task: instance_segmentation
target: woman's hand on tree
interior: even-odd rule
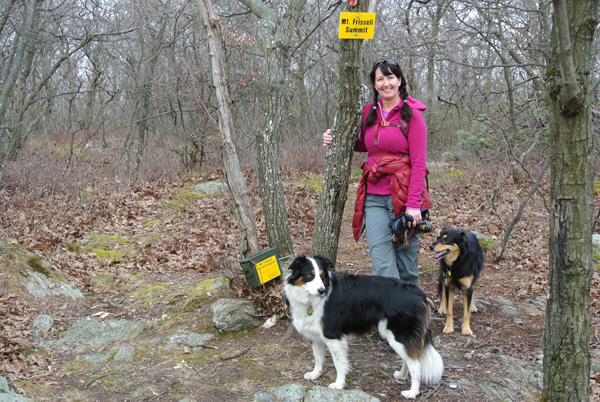
[[[327,147],[332,141],[331,129],[327,129],[327,130],[323,135],[323,146]]]

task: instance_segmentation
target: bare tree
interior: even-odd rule
[[[283,16],[279,15],[278,6],[266,4],[260,0],[239,0],[261,19],[256,35],[258,43],[265,57],[265,85],[263,89],[263,104],[262,119],[256,135],[257,157],[260,193],[264,212],[269,245],[277,249],[280,256],[286,256],[294,252],[290,234],[281,174],[279,154],[279,146],[282,134],[288,130],[283,123],[287,113],[286,106],[288,95],[288,53],[293,35],[306,0],[292,0],[284,10]]]
[[[225,53],[223,45],[223,38],[219,21],[214,12],[210,0],[198,0],[200,10],[207,29],[213,80],[217,97],[219,118],[218,123],[223,145],[223,158],[227,181],[235,206],[240,235],[240,252],[243,257],[247,257],[259,252],[258,238],[249,195],[240,167],[236,149],[232,139],[231,101],[229,97],[227,78],[225,67]]]
[[[324,177],[318,205],[312,248],[312,253],[326,256],[336,262],[340,229],[342,221],[344,208],[348,192],[351,163],[355,144],[360,130],[361,106],[366,96],[361,96],[362,54],[363,40],[342,39],[340,47],[339,70],[339,98],[336,116],[332,130],[333,140],[327,149]],[[369,0],[359,0],[355,7],[346,6],[346,11],[359,12],[366,12],[369,7]]]
[[[590,291],[593,267],[591,235],[593,222],[594,134],[591,126],[590,105],[590,73],[594,57],[591,51],[598,23],[599,0],[554,0],[551,52],[548,57],[546,78],[548,97],[546,101],[550,126],[552,149],[551,198],[548,294],[544,332],[544,388],[542,401],[589,401],[590,364],[589,341],[590,319]]]

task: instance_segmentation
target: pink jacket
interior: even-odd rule
[[[376,162],[372,165],[367,162],[363,162],[363,174],[357,190],[357,196],[352,224],[352,228],[355,240],[358,241],[363,228],[364,206],[368,184],[375,184],[385,177],[389,177],[391,181],[391,194],[395,217],[405,212],[408,189],[411,176],[411,162],[410,157],[396,154],[385,154],[380,156]],[[421,195],[420,208],[425,209],[430,208],[431,204],[427,188],[424,188]]]
[[[373,165],[381,156],[373,155],[373,153],[410,154],[411,168],[410,181],[408,189],[406,208],[419,209],[421,205],[421,196],[423,191],[426,172],[427,134],[425,124],[421,112],[426,110],[426,106],[419,101],[409,96],[407,100],[413,111],[413,115],[408,125],[408,142],[400,130],[395,126],[377,126],[377,146],[373,137],[375,125],[365,129],[365,121],[367,115],[374,103],[367,104],[363,111],[361,133],[355,146],[355,152],[369,152],[368,161],[369,165]],[[367,187],[367,194],[389,195],[392,193],[391,184],[391,176],[382,177],[377,183],[368,182]],[[389,113],[386,120],[393,124],[398,124],[400,120],[400,108],[402,104],[397,104]],[[379,121],[383,120],[381,113],[382,109],[380,105],[377,109]]]

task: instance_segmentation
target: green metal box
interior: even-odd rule
[[[261,284],[263,284],[281,275],[276,249],[272,248],[269,248],[258,253],[250,257],[240,260],[240,263],[248,285],[250,287],[255,287]]]

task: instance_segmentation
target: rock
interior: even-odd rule
[[[67,331],[63,337],[54,341],[39,342],[39,346],[44,348],[54,346],[70,349],[76,346],[102,346],[113,341],[126,340],[134,338],[141,334],[143,330],[150,327],[150,324],[142,321],[116,320],[105,322],[99,322],[91,317],[87,317],[77,322]]]
[[[136,353],[136,349],[132,346],[127,344],[122,344],[119,348],[115,354],[114,358],[113,356],[113,361],[128,361],[132,360]]]
[[[213,318],[213,323],[216,328],[222,331],[237,331],[257,327],[260,325],[260,320],[256,317],[257,313],[255,308],[252,302],[232,299],[220,299],[211,306],[214,315]]]
[[[213,197],[219,194],[219,193],[228,191],[227,183],[223,182],[215,181],[210,181],[208,182],[202,183],[195,185],[189,189],[189,193],[204,197]]]
[[[287,385],[267,391],[262,391],[255,393],[255,397],[254,402],[273,402],[277,401],[286,402],[372,402],[377,402],[380,400],[360,390],[333,390],[326,387],[319,386],[315,386],[307,390],[305,386],[294,384],[287,384]]]
[[[489,242],[493,243],[494,239],[490,236],[479,232],[477,231],[471,231],[471,233],[473,233],[480,243],[488,244]]]
[[[189,334],[186,341],[185,340],[185,345],[194,348],[205,346],[208,342],[208,341],[214,337],[214,335],[212,334],[207,334],[209,333],[203,334],[192,333],[190,334]]]
[[[500,358],[506,366],[508,370],[510,378],[497,378],[495,382],[480,382],[475,385],[489,397],[485,400],[493,400],[512,401],[516,400],[531,401],[539,401],[539,392],[543,387],[543,374],[542,369],[539,365],[528,362],[509,356],[500,356]],[[518,384],[511,378],[516,378],[521,379]]]
[[[44,314],[39,314],[34,320],[32,327],[32,331],[31,338],[36,339],[39,335],[40,332],[46,329],[52,329],[54,322],[53,318],[51,316]]]
[[[0,402],[20,402],[33,401],[33,399],[23,396],[19,394],[10,386],[5,378],[0,376]]]
[[[302,401],[307,402],[379,402],[380,400],[360,390],[333,390],[327,387],[315,386],[307,392],[305,397]]]
[[[597,373],[600,373],[600,350],[596,349],[590,349],[591,365],[591,370]]]
[[[52,265],[43,258],[27,250],[19,250],[19,252],[13,255],[14,259],[13,264],[18,267],[17,271],[18,281],[31,295],[37,298],[60,295],[67,296],[75,300],[83,297],[83,293],[73,285],[58,271],[52,268]]]
[[[541,316],[545,313],[535,306],[540,306],[544,305],[545,309],[545,298],[528,299],[528,304],[520,304],[507,300],[502,297],[497,297],[490,300],[490,303],[498,306],[501,314],[512,317],[518,325],[524,322],[517,316]]]
[[[599,247],[600,247],[600,234],[593,234],[592,237],[592,242],[594,246]]]
[[[268,391],[260,391],[255,394],[254,402],[276,402],[274,401],[288,402],[303,401],[306,393],[306,387],[301,385],[295,384],[288,384],[281,387]]]
[[[212,334],[205,334],[191,333],[187,331],[183,330],[178,330],[170,336],[166,343],[165,350],[167,350],[175,346],[185,345],[185,346],[193,348],[197,348],[207,344],[208,341],[215,336]]]
[[[98,364],[105,362],[109,360],[111,356],[111,352],[98,352],[100,353],[95,353],[83,356],[77,359],[78,360],[85,360],[91,363]]]

